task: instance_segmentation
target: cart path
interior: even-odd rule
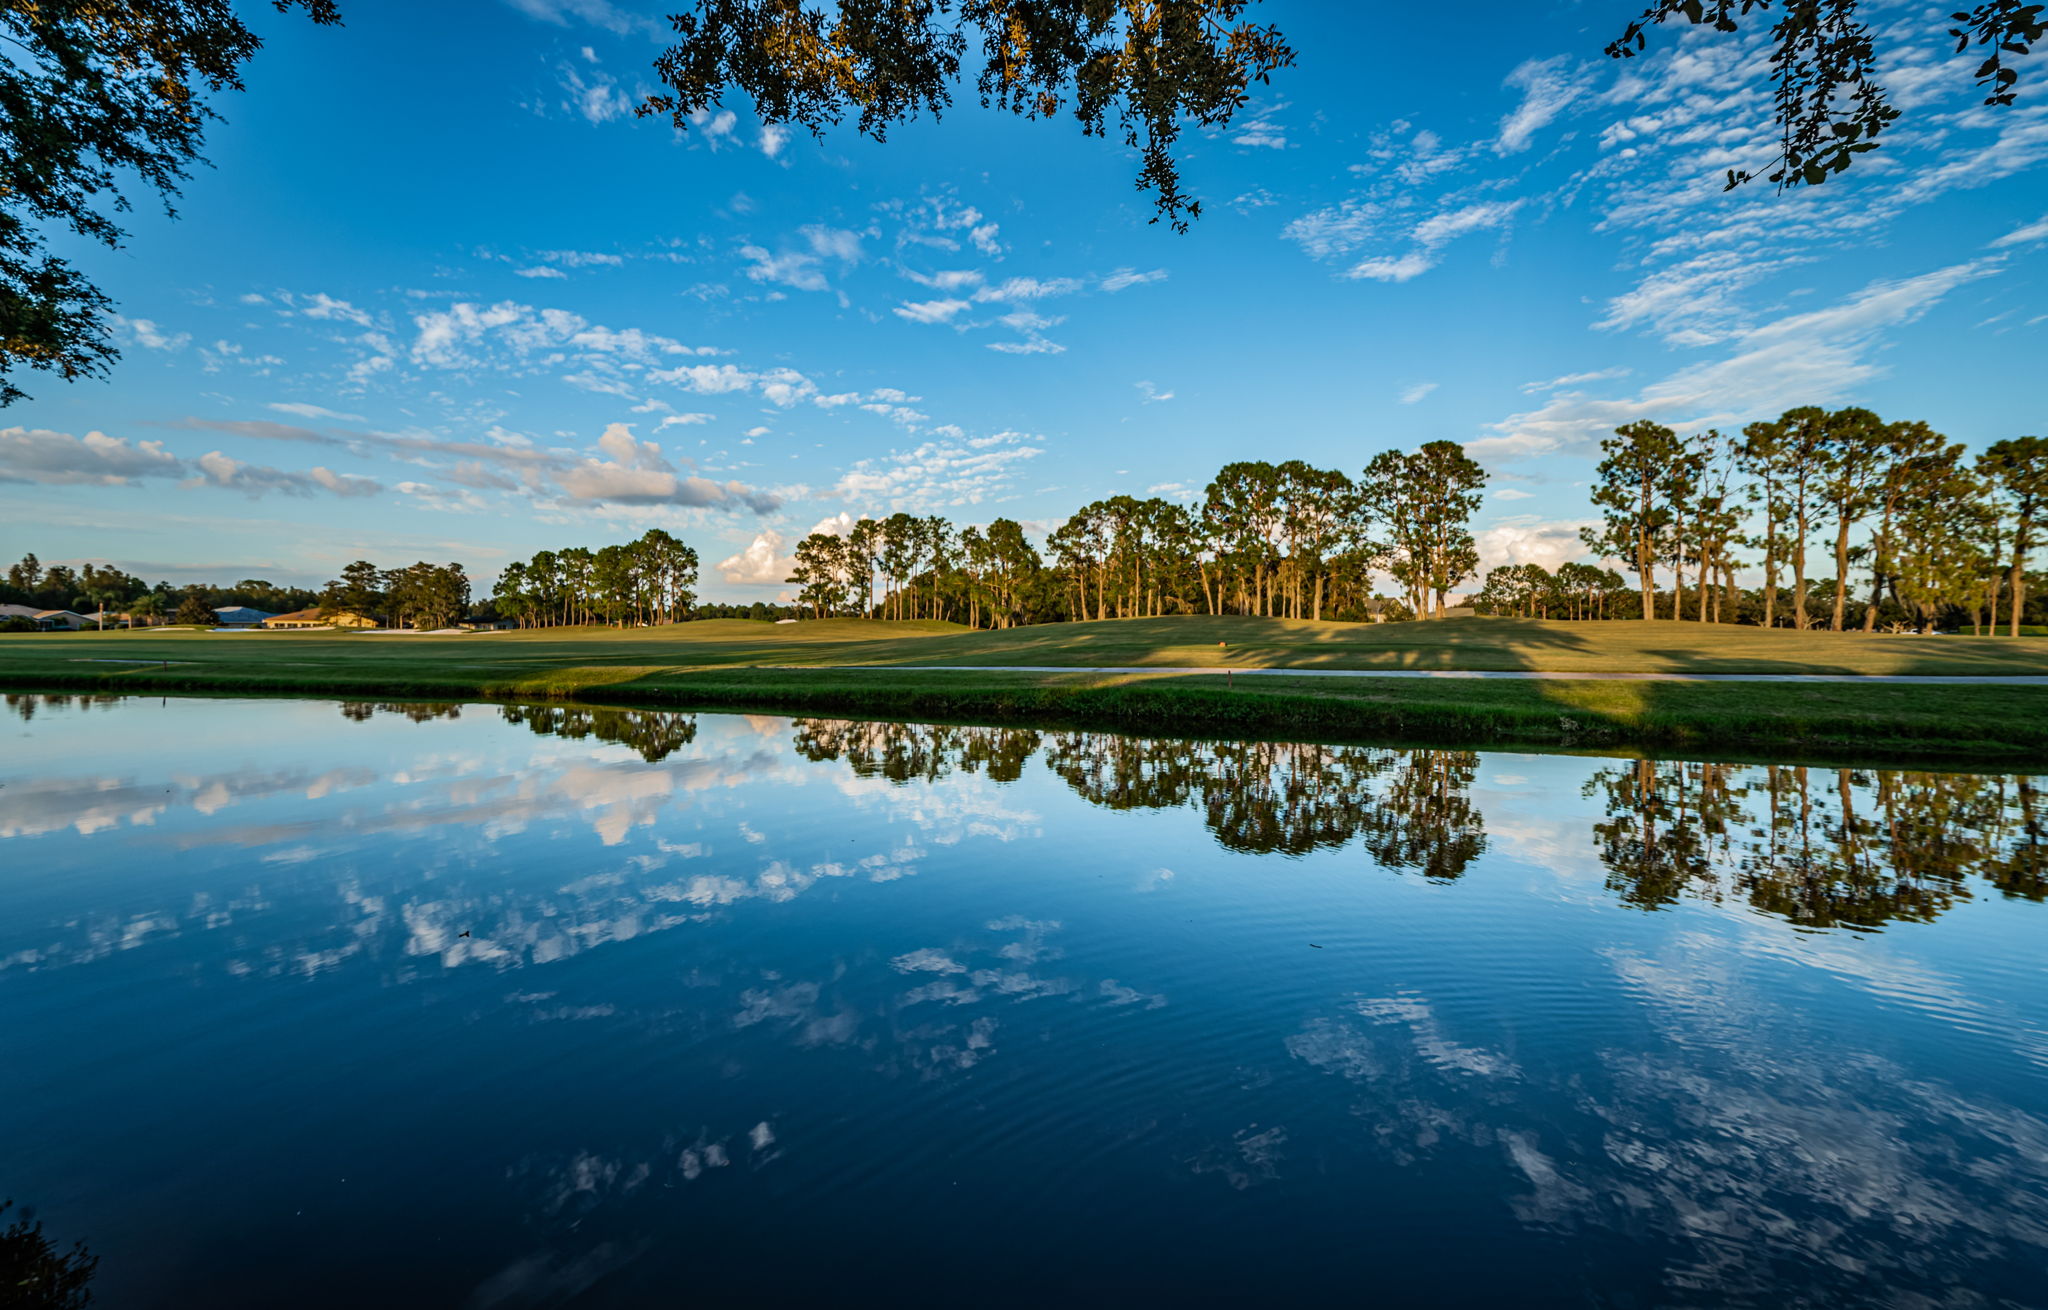
[[[1792,683],[1877,683],[1894,684],[2048,686],[2048,675],[1773,674],[1761,673],[1542,671],[1406,670],[1380,669],[1312,669],[1182,666],[1116,666],[910,665],[874,664],[866,665],[796,665],[758,666],[789,671],[816,670],[845,671],[1021,672],[1059,674],[1183,674],[1192,675],[1243,674],[1247,676],[1604,681],[1763,682]]]

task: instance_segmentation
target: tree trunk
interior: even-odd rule
[[[1845,628],[1846,599],[1848,588],[1848,568],[1849,536],[1854,524],[1848,514],[1844,511],[1839,516],[1835,555],[1836,559],[1836,584],[1831,627],[1833,631],[1840,632]]]
[[[1638,529],[1637,551],[1641,582],[1642,604],[1642,617],[1645,621],[1655,619],[1655,583],[1647,529]]]
[[[2023,503],[2018,521],[2015,526],[2013,560],[2010,573],[2010,586],[2012,597],[2009,635],[2015,639],[2019,636],[2024,614],[2025,594],[2024,562],[2031,542],[2032,517],[2029,504]]]

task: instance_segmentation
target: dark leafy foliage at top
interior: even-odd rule
[[[1645,49],[1648,28],[1675,19],[1724,33],[1738,32],[1741,18],[1775,9],[1771,81],[1781,152],[1763,175],[1781,189],[1803,184],[1818,185],[1849,167],[1856,156],[1877,148],[1877,138],[1901,116],[1875,75],[1878,53],[1875,33],[1859,16],[1866,6],[1858,0],[1657,0],[1606,48],[1610,57],[1628,59]],[[1947,35],[1955,40],[1958,54],[1977,44],[1987,55],[1974,74],[1978,85],[1988,89],[1985,105],[2007,107],[2016,101],[2019,72],[2006,58],[2025,55],[2048,33],[2043,4],[2016,0],[1985,0],[1969,10],[1951,13]],[[1729,190],[1755,179],[1756,172],[1731,168],[1726,175]]]
[[[132,208],[118,181],[126,173],[170,203],[199,154],[207,121],[216,116],[202,100],[206,93],[241,89],[239,69],[261,44],[225,0],[0,0],[0,32],[8,51],[0,66],[0,405],[23,395],[5,375],[16,365],[55,371],[67,379],[101,374],[116,356],[100,319],[110,302],[66,261],[44,254],[41,228],[59,225],[112,248],[124,235],[112,215]],[[303,7],[317,24],[339,22],[333,0],[272,0],[276,10]]]
[[[1138,187],[1156,194],[1157,215],[1183,231],[1202,205],[1182,190],[1172,151],[1184,125],[1223,126],[1246,103],[1249,87],[1294,62],[1295,53],[1276,29],[1242,20],[1253,0],[943,0],[839,0],[832,15],[797,0],[699,0],[695,10],[671,17],[679,42],[657,59],[656,73],[670,90],[649,98],[641,113],[664,113],[686,130],[694,113],[719,105],[729,86],[744,92],[768,121],[799,123],[817,135],[855,111],[860,132],[883,141],[890,126],[929,113],[936,119],[952,102],[952,87],[971,44],[980,43],[983,66],[976,83],[981,104],[1031,118],[1050,117],[1069,105],[1086,135],[1101,136],[1114,129],[1143,156]]]

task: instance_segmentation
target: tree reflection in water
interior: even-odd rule
[[[1969,896],[1975,878],[2009,896],[2048,900],[2048,806],[2034,778],[1885,769],[1829,769],[1637,760],[1597,769],[1584,790],[1607,805],[1592,834],[1611,889],[1626,904],[1653,911],[1686,899],[1740,900],[1801,926],[1875,928],[1896,920],[1927,921]],[[1483,816],[1471,794],[1481,758],[1474,752],[1247,741],[1213,742],[1094,733],[797,719],[794,746],[805,759],[844,761],[857,775],[896,782],[935,781],[956,770],[1011,782],[1041,748],[1047,768],[1091,804],[1117,809],[1197,809],[1220,845],[1244,853],[1297,855],[1359,843],[1378,865],[1447,882],[1459,878],[1489,846]]]
[[[588,738],[626,746],[636,751],[648,764],[657,763],[694,741],[698,730],[695,714],[664,710],[638,710],[547,705],[507,705],[500,708],[506,722],[523,725],[535,733],[578,740]]]
[[[1803,927],[1875,929],[1896,921],[1927,922],[1971,896],[1979,881],[2008,897],[2048,900],[2048,804],[2036,779],[2023,776],[1634,760],[1610,763],[1592,773],[1583,793],[1605,803],[1591,834],[1610,889],[1626,904],[1653,911],[1687,900],[1739,901]],[[956,772],[1014,783],[1035,755],[1078,796],[1107,809],[1196,809],[1219,844],[1238,853],[1299,855],[1357,844],[1380,866],[1453,882],[1489,847],[1483,815],[1471,796],[1480,761],[1478,752],[1253,741],[1204,741],[1020,728],[796,719],[792,746],[804,760],[844,762],[856,775],[895,783],[934,782]],[[502,706],[503,718],[543,734],[627,744],[652,764],[694,740],[695,717],[678,711],[546,706]],[[416,721],[458,715],[456,705],[351,703],[342,711],[353,719],[396,712]],[[30,716],[34,697],[8,697],[17,713]]]
[[[60,709],[73,708],[84,710],[96,707],[108,709],[128,698],[112,694],[6,693],[3,698],[8,708],[24,721],[32,721],[40,708]]]
[[[340,707],[343,717],[354,722],[365,722],[380,714],[398,715],[416,723],[422,723],[440,719],[460,719],[462,706],[454,703],[422,702],[389,702],[343,701]]]
[[[1433,879],[1456,879],[1486,847],[1483,822],[1469,795],[1479,756],[1468,751],[1399,751],[1384,748],[1253,741],[1199,741],[1080,732],[804,719],[795,721],[795,748],[805,759],[843,761],[858,775],[896,782],[935,781],[952,772],[984,773],[998,782],[1015,781],[1041,746],[1049,770],[1090,803],[1113,809],[1197,809],[1220,845],[1245,853],[1301,855],[1359,841],[1386,867],[1419,870]]]
[[[25,1209],[0,1228],[0,1305],[12,1310],[78,1310],[92,1302],[90,1285],[99,1260],[80,1241],[66,1252],[44,1235],[41,1222]],[[14,1203],[10,1200],[0,1200],[0,1222]]]
[[[1738,900],[1804,927],[1875,929],[1894,921],[1929,921],[1970,896],[1975,878],[2009,896],[2041,901],[2048,892],[2048,837],[2040,788],[2034,778],[1879,769],[1826,769],[1782,765],[1742,766],[1637,760],[1600,769],[1586,784],[1586,794],[1604,799],[1607,816],[1593,828],[1610,887],[1627,903],[1654,910],[1689,896],[1716,901]]]

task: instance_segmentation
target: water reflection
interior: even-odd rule
[[[1984,891],[2037,902],[2048,898],[2048,802],[2038,778],[1882,768],[1853,769],[1636,760],[1601,763],[1580,786],[1604,810],[1589,830],[1608,888],[1625,905],[1653,911],[1691,900],[1743,904],[1807,928],[1877,929],[1894,922],[1927,922]],[[789,760],[842,763],[860,781],[918,786],[927,813],[944,808],[942,780],[957,775],[1017,784],[1034,760],[1089,804],[1119,811],[1194,811],[1220,847],[1245,854],[1298,856],[1356,846],[1375,866],[1447,883],[1461,878],[1490,848],[1485,816],[1475,794],[1479,752],[1249,741],[1196,741],[1084,732],[817,719],[753,719],[766,735],[788,733]],[[607,845],[656,820],[680,793],[734,786],[769,769],[776,748],[766,740],[744,761],[677,760],[682,772],[623,774],[616,765],[582,765],[536,786],[446,761],[420,760],[405,775],[415,785],[441,778],[441,799],[345,817],[340,829],[373,832],[436,824],[522,826],[521,816],[563,807],[591,812]],[[0,837],[149,824],[179,807],[206,815],[270,795],[299,793],[309,798],[374,786],[376,775],[358,767],[176,774],[168,788],[144,789],[121,777],[26,779],[0,797]],[[681,711],[550,705],[503,705],[497,716],[539,735],[624,746],[649,766],[673,760],[697,741],[698,716]],[[415,723],[460,720],[465,707],[449,702],[343,702],[340,714],[355,723],[394,715]],[[122,697],[11,694],[5,702],[24,722],[47,709],[112,709]],[[983,809],[930,838],[955,841],[963,832],[1030,832],[1030,817],[1002,811],[982,797]],[[290,828],[215,829],[204,840],[271,846],[294,836]],[[691,902],[747,895],[727,880],[724,892],[692,891]],[[865,852],[869,870],[903,865]]]
[[[81,1310],[93,1300],[90,1286],[99,1263],[81,1240],[66,1251],[44,1233],[42,1222],[26,1209],[17,1211],[10,1220],[8,1212],[15,1207],[13,1201],[0,1198],[0,1301],[9,1310]]]
[[[107,1262],[94,1281],[110,1305],[254,1307],[286,1285],[304,1306],[658,1304],[684,1286],[706,1303],[831,1304],[847,1287],[973,1287],[976,1304],[1245,1303],[1349,1298],[1367,1280],[1389,1304],[2022,1306],[2036,1303],[2048,1242],[2048,985],[2039,951],[2044,807],[2035,778],[1549,757],[559,706],[16,699],[0,752],[0,1007],[14,1080],[0,1130],[1,1185],[56,1206]],[[265,1276],[193,1252],[262,1251]]]
[[[2048,892],[2048,805],[2034,778],[1884,769],[1836,769],[1633,760],[1597,768],[1583,789],[1606,806],[1591,832],[1611,890],[1627,905],[1654,911],[1685,899],[1738,900],[1806,927],[1875,928],[1896,920],[1927,921],[1972,895],[1973,879],[2007,896],[2041,901]],[[1299,855],[1358,844],[1376,865],[1447,882],[1459,878],[1489,847],[1484,817],[1472,795],[1481,757],[1477,752],[1262,742],[1214,742],[1091,733],[798,719],[795,749],[807,760],[842,760],[858,775],[900,783],[937,781],[956,771],[1013,782],[1034,754],[1080,798],[1110,809],[1193,809],[1224,848],[1245,853]]]
[[[1808,928],[1877,928],[1894,921],[1929,921],[1971,896],[1974,879],[2009,897],[2040,901],[2048,887],[2048,807],[2034,778],[1877,769],[1824,769],[1637,761],[1600,768],[1586,784],[1586,794],[1602,799],[1607,814],[1593,829],[1609,885],[1626,903],[1653,910],[1689,897],[1738,900]]]

